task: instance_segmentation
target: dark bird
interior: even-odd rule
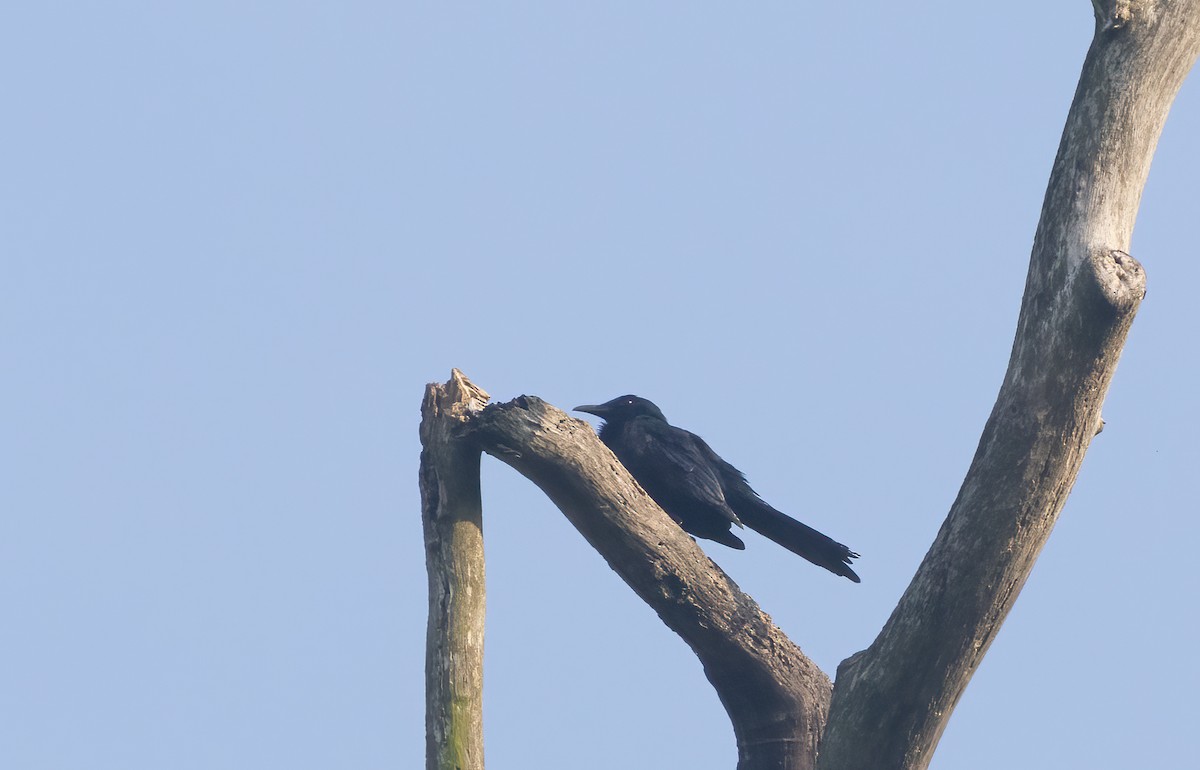
[[[598,435],[657,504],[688,533],[740,550],[746,546],[731,530],[732,525],[747,526],[811,562],[857,583],[862,581],[849,565],[858,555],[844,545],[772,508],[749,486],[743,473],[716,454],[702,438],[686,430],[670,425],[660,409],[650,400],[628,394],[602,404],[577,406],[574,410],[589,413],[605,419]]]

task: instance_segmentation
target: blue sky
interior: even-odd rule
[[[860,551],[861,586],[834,578],[758,537],[741,552],[705,548],[826,671],[870,642],[902,592],[956,493],[1005,369],[1043,190],[1092,27],[1090,3],[988,5],[619,3],[457,7],[420,3],[77,3],[27,3],[0,11],[0,87],[7,105],[0,177],[0,352],[4,357],[0,555],[0,765],[25,770],[416,767],[423,761],[424,570],[416,476],[422,387],[458,367],[500,401],[529,392],[564,408],[636,391],[739,466],[767,500]],[[1050,543],[946,731],[933,768],[1183,767],[1194,761],[1196,600],[1196,448],[1188,412],[1200,371],[1194,346],[1200,98],[1194,79],[1183,88],[1156,155],[1133,243],[1150,285],[1105,407],[1106,420]],[[488,457],[483,469],[489,596],[485,722],[491,768],[733,767],[733,733],[695,658],[627,589],[530,483]]]

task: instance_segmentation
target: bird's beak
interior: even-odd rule
[[[606,407],[603,405],[581,405],[573,408],[573,411],[589,413],[600,417],[604,417],[607,411]]]

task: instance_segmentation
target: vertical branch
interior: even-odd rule
[[[426,770],[483,770],[482,707],[482,673],[485,606],[485,579],[479,466],[481,451],[457,437],[471,414],[484,406],[489,395],[468,381],[455,369],[446,385],[430,384],[423,399],[420,432],[422,444],[419,477],[429,588],[429,606],[426,651]]]
[[[927,766],[952,711],[1020,591],[1067,498],[1091,440],[1101,424],[1100,411],[1128,331],[1144,293],[1145,277],[1140,265],[1126,253],[1150,161],[1174,97],[1200,51],[1200,0],[1096,0],[1097,33],[1087,56],[1050,179],[1036,236],[1009,368],[966,479],[932,547],[880,635],[868,649],[842,662],[817,765],[828,770],[919,770]]]

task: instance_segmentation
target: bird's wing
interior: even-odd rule
[[[658,478],[678,480],[672,491],[676,497],[683,489],[692,502],[717,512],[739,526],[743,525],[726,500],[717,469],[705,456],[702,440],[688,431],[656,421],[636,420],[627,429],[625,447],[630,456],[621,460],[627,464],[652,471],[640,476],[649,480]],[[653,496],[657,496],[658,490],[646,489]]]

